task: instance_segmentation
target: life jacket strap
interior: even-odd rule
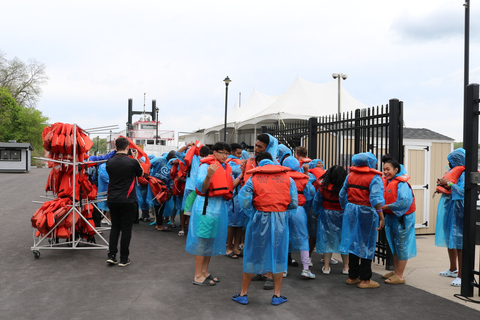
[[[359,185],[349,184],[348,183],[347,188],[355,188],[363,190],[369,191],[369,187],[361,186]]]

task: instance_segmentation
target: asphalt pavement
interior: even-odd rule
[[[160,232],[144,221],[134,226],[130,254],[132,263],[125,268],[106,265],[107,250],[66,249],[62,250],[48,250],[40,247],[40,258],[36,259],[32,253],[33,235],[30,218],[40,204],[32,201],[41,201],[49,169],[33,169],[29,174],[0,173],[1,208],[0,215],[1,232],[0,237],[1,254],[0,319],[7,319],[169,319],[399,319],[479,319],[480,312],[465,302],[448,299],[410,284],[407,277],[407,285],[385,285],[381,279],[382,266],[375,266],[373,279],[381,283],[380,288],[366,290],[345,284],[346,276],[342,274],[341,263],[333,266],[331,275],[323,275],[321,271],[320,255],[314,254],[312,272],[318,276],[315,280],[308,280],[300,277],[301,267],[290,268],[288,277],[283,281],[282,294],[288,297],[289,301],[279,306],[271,306],[272,291],[263,290],[263,282],[253,282],[248,293],[249,305],[240,305],[231,300],[232,295],[240,292],[242,273],[242,259],[235,260],[224,256],[212,257],[209,272],[222,280],[215,286],[193,286],[194,257],[185,252],[186,237],[179,237],[175,228],[173,232]],[[407,265],[407,273],[416,267],[413,263],[411,269]],[[102,233],[108,240],[108,230]],[[448,285],[448,279],[440,279]],[[415,259],[422,259],[419,254]]]

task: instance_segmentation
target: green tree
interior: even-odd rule
[[[34,60],[30,60],[26,63],[15,57],[11,60],[6,60],[6,54],[0,51],[0,87],[8,89],[12,96],[20,107],[35,107],[42,92],[42,86],[47,82],[48,78],[45,71],[45,65]]]
[[[42,133],[48,118],[42,115],[40,111],[32,107],[31,108],[18,106],[18,105],[10,93],[6,88],[0,88],[0,141],[16,140],[18,142],[28,142],[33,146],[34,150],[31,156],[43,156],[43,148]]]

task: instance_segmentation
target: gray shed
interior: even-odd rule
[[[0,172],[29,172],[31,168],[31,153],[34,149],[30,143],[19,143],[12,141],[7,143],[3,142],[0,142]]]

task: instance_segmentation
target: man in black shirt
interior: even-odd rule
[[[116,145],[116,155],[108,160],[106,164],[106,169],[109,176],[109,183],[107,195],[107,202],[110,209],[112,224],[109,241],[109,249],[107,263],[113,265],[117,264],[116,257],[118,240],[121,232],[120,251],[120,261],[118,265],[122,267],[126,266],[130,264],[129,253],[129,246],[131,238],[132,226],[138,214],[136,199],[135,181],[137,176],[142,176],[144,172],[137,158],[138,154],[137,150],[132,149],[131,155],[133,159],[129,156],[129,140],[121,136],[115,141]]]

